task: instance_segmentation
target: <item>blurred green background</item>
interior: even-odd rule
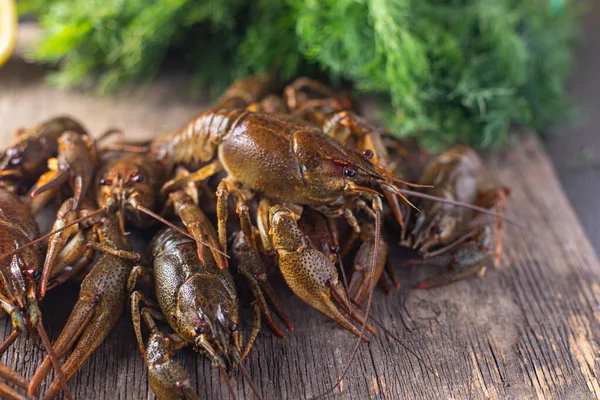
[[[395,134],[418,137],[423,144],[436,151],[458,142],[488,148],[499,148],[511,142],[513,127],[520,126],[540,132],[573,119],[573,110],[566,93],[565,83],[570,69],[572,48],[577,37],[579,17],[584,7],[581,2],[557,0],[351,0],[328,1],[310,0],[204,0],[26,0],[19,3],[20,12],[36,15],[45,30],[44,39],[28,56],[37,62],[58,64],[59,68],[48,77],[51,83],[63,87],[80,86],[107,93],[130,81],[142,82],[152,78],[160,68],[174,65],[194,73],[193,91],[208,85],[215,96],[235,78],[275,68],[281,84],[299,75],[320,76],[335,85],[351,83],[356,90],[379,93],[382,120]]]

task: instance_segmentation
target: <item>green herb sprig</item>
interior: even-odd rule
[[[44,40],[31,53],[33,61],[59,63],[59,70],[50,74],[49,81],[59,86],[93,85],[100,93],[110,91],[129,81],[140,81],[152,78],[167,59],[193,71],[198,84],[211,86],[215,94],[234,79],[251,73],[268,71],[276,64],[281,81],[303,74],[325,73],[332,82],[351,81],[358,90],[380,93],[387,126],[398,134],[418,137],[429,147],[440,149],[458,142],[496,149],[508,143],[512,126],[520,125],[540,132],[568,119],[572,110],[565,89],[581,6],[572,2],[532,0],[256,0],[249,2],[238,0],[44,0],[26,0],[20,3],[21,11],[36,14],[45,30]]]

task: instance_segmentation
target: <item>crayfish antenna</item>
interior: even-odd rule
[[[362,324],[359,336],[350,357],[339,378],[335,386],[334,386],[325,392],[314,397],[313,400],[316,399],[321,398],[331,393],[340,386],[343,380],[349,371],[352,364],[358,353],[358,350],[364,338],[365,332],[369,326],[368,322],[370,317],[370,313],[372,306],[375,283],[375,275],[376,271],[381,231],[381,218],[382,206],[380,197],[374,197],[373,206],[376,215],[375,222],[375,244],[373,254],[373,260],[371,267],[369,285],[369,293],[367,305],[364,311],[364,320]]]
[[[38,322],[36,327],[41,340],[44,346],[53,365],[59,381],[61,386],[62,386],[65,398],[69,400],[73,400],[70,390],[68,385],[66,376],[63,370],[57,355],[52,346],[48,338],[45,330],[40,319]],[[32,396],[36,396],[36,394],[32,393],[31,394],[28,389],[28,394]]]
[[[509,223],[514,226],[523,229],[529,229],[514,220],[505,216],[501,213],[495,212],[488,209],[471,204],[439,197],[407,189],[403,189],[388,185],[385,186],[395,193],[404,198],[403,194],[406,195],[442,203],[466,208],[494,217]]]
[[[262,398],[251,377],[245,367],[240,363],[238,366],[244,377],[247,381],[253,393],[258,400],[262,400]]]
[[[424,359],[421,357],[413,350],[405,344],[403,340],[396,335],[387,328],[385,326],[381,321],[374,316],[370,315],[369,317],[382,331],[396,342],[403,348],[412,355],[420,362],[424,365],[422,366],[437,377],[438,373],[426,363]],[[360,310],[364,312],[364,308],[360,304],[355,301],[351,299],[351,302]]]
[[[231,258],[227,254],[205,242],[189,234],[188,232],[172,223],[149,209],[139,204],[136,204],[132,206],[138,210],[145,213],[171,228],[200,244],[218,253],[227,258]]]
[[[221,376],[221,380],[225,381],[229,392],[233,400],[237,400],[237,396],[236,396],[232,383],[227,375],[226,371],[224,367],[219,367],[220,374]]]
[[[61,232],[83,221],[91,218],[106,211],[106,208],[101,208],[71,222],[60,228],[50,232],[35,239],[29,242],[10,252],[6,253],[0,255],[0,260],[1,260],[7,257],[12,256],[18,253],[23,249],[30,246],[40,242],[53,235]]]

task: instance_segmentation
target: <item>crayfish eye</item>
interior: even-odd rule
[[[365,158],[369,160],[373,159],[374,153],[372,150],[368,149],[367,149],[362,152],[362,153]]]
[[[21,165],[23,161],[21,157],[16,157],[18,158],[14,158],[10,161],[12,165]]]
[[[345,165],[343,172],[346,177],[350,177],[351,178],[356,176],[356,172],[353,168],[346,166]]]
[[[23,271],[23,275],[25,279],[31,280],[32,279],[36,279],[39,275],[39,271],[36,269],[33,268]]]
[[[206,329],[205,326],[201,325],[198,325],[194,327],[194,330],[197,335],[200,335],[204,333]]]
[[[330,251],[335,254],[338,254],[339,253],[341,249],[340,250],[340,246],[333,245],[330,247]]]
[[[100,184],[105,186],[113,184],[112,183],[112,179],[105,178],[101,178],[99,182]]]
[[[239,329],[238,328],[237,324],[233,323],[232,322],[229,328],[231,332],[235,332]]]
[[[33,268],[22,271],[24,272],[23,273],[23,277],[28,280],[32,280],[38,278],[40,274],[40,273],[37,269]]]
[[[136,183],[143,182],[144,178],[143,175],[139,174],[136,174],[131,177],[131,181]]]

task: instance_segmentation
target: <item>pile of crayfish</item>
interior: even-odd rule
[[[36,395],[53,368],[56,376],[45,389],[45,398],[55,398],[62,390],[71,399],[68,381],[104,340],[125,311],[130,312],[138,345],[147,366],[150,386],[159,399],[197,399],[189,373],[179,365],[174,352],[189,345],[210,360],[235,398],[229,375],[236,367],[247,377],[243,364],[263,324],[281,339],[294,327],[271,284],[270,273],[278,270],[294,294],[358,338],[354,353],[380,323],[370,312],[375,284],[380,283],[385,291],[400,287],[393,260],[389,259],[391,246],[400,246],[410,254],[403,264],[424,269],[434,265],[434,273],[414,283],[414,287],[427,288],[482,274],[488,264],[499,262],[507,189],[494,186],[479,156],[471,149],[460,145],[436,156],[427,155],[412,141],[399,139],[359,117],[349,96],[305,77],[286,86],[281,95],[272,94],[270,77],[258,74],[233,83],[210,110],[201,113],[179,130],[141,142],[118,141],[103,145],[106,136],[123,133],[113,129],[94,139],[79,122],[69,117],[59,117],[17,132],[13,143],[0,154],[0,308],[10,316],[13,332],[0,348],[1,354],[25,331],[42,340],[47,356],[29,381],[4,365],[0,365],[0,396],[14,400]],[[45,334],[39,303],[47,293],[69,280],[81,281],[79,297],[63,330],[53,345]],[[249,333],[242,330],[238,290],[242,284],[252,295],[253,319]],[[41,236],[35,217],[52,203],[60,204],[51,232]],[[147,248],[136,252],[129,241],[131,231],[154,235]]]

